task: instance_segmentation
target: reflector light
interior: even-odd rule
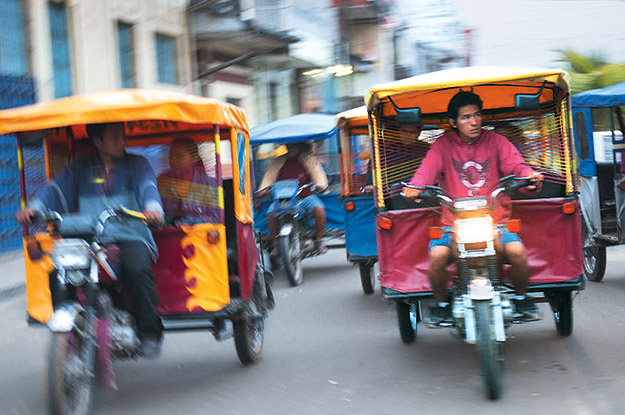
[[[345,209],[348,211],[353,211],[355,207],[354,202],[352,201],[347,201],[345,204]]]
[[[429,238],[432,240],[436,240],[441,238],[443,233],[441,227],[430,227],[429,230]]]
[[[508,232],[514,233],[518,233],[521,229],[521,221],[517,219],[512,219],[507,222],[506,225]]]
[[[207,232],[207,239],[208,243],[213,244],[214,244],[218,243],[220,239],[220,235],[218,231],[214,230],[212,230]]]
[[[576,211],[576,207],[574,203],[570,202],[569,202],[562,204],[562,211],[563,213],[568,215],[572,214]]]
[[[621,181],[619,184],[620,191],[621,190],[625,190],[625,181]]]
[[[391,229],[393,224],[391,219],[386,217],[384,217],[380,219],[379,224],[380,229],[389,230]]]

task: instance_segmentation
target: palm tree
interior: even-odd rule
[[[602,88],[616,83],[625,81],[625,64],[608,63],[600,52],[594,52],[587,56],[582,55],[571,50],[560,50],[561,57],[557,61],[566,63],[566,69],[569,73],[571,77],[571,89],[573,94],[591,89]]]

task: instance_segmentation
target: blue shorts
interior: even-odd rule
[[[301,199],[297,203],[298,207],[304,216],[311,217],[312,215],[313,208],[318,207],[325,208],[321,200],[318,196],[313,194]],[[271,213],[276,209],[277,205],[277,201],[273,201],[269,207],[267,213]]]
[[[451,227],[443,227],[443,234],[441,238],[435,240],[431,240],[429,246],[430,251],[437,246],[446,246],[450,248],[452,247],[452,238]],[[498,228],[498,234],[500,239],[503,245],[513,242],[522,242],[518,235],[518,234],[510,232],[504,228]]]

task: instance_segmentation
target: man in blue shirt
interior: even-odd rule
[[[93,155],[75,160],[46,186],[38,197],[15,216],[20,224],[29,224],[37,211],[46,208],[63,213],[72,213],[76,212],[97,214],[109,207],[122,204],[131,209],[143,211],[147,224],[162,224],[164,215],[160,196],[157,189],[155,174],[148,161],[143,157],[126,153],[125,149],[126,139],[124,123],[87,124],[87,133],[97,151]],[[154,358],[159,355],[162,338],[162,326],[156,311],[157,295],[151,264],[157,257],[156,243],[145,223],[138,221],[123,223],[108,221],[102,235],[103,242],[113,242],[119,247],[122,270],[121,276],[133,299],[134,307],[133,311],[139,336],[142,342],[143,355],[147,358]],[[51,277],[51,289],[55,309],[63,299],[55,279]]]

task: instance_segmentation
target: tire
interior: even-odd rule
[[[572,302],[572,296],[570,291],[565,292],[559,292],[548,295],[549,303],[552,310],[557,331],[562,336],[568,336],[572,333],[573,325]]]
[[[95,368],[96,360],[96,344],[93,335],[92,324],[79,316],[74,330],[66,333],[53,333],[48,356],[48,369],[46,390],[49,413],[56,415],[88,415],[92,413],[96,390]],[[95,320],[92,316],[91,321]]]
[[[264,305],[265,300],[262,296],[260,284],[264,284],[264,280],[257,275],[254,285],[253,291],[248,302],[249,309],[241,319],[233,321],[234,338],[237,355],[241,363],[245,365],[249,365],[258,362],[261,358],[264,336],[264,320],[266,316],[266,309]]]
[[[606,248],[601,246],[591,245],[591,246],[583,248],[583,259],[584,273],[587,279],[594,282],[600,282],[604,277],[606,266]],[[588,237],[588,231],[585,223],[582,221],[582,236],[583,246],[586,246],[586,240]]]
[[[419,303],[413,303],[397,302],[397,312],[398,326],[401,339],[404,344],[410,344],[415,342],[418,332],[418,323],[421,319]]]
[[[492,323],[492,317],[490,307],[490,301],[474,301],[477,336],[477,341],[478,353],[482,371],[483,383],[486,395],[490,399],[497,399],[501,397],[503,389],[503,342],[496,341]]]
[[[372,294],[375,290],[375,280],[376,278],[374,270],[374,262],[360,262],[359,267],[362,289],[365,294]]]
[[[290,284],[293,286],[299,286],[303,281],[303,272],[299,234],[294,228],[293,231],[288,235],[279,237],[279,247],[285,271]]]

